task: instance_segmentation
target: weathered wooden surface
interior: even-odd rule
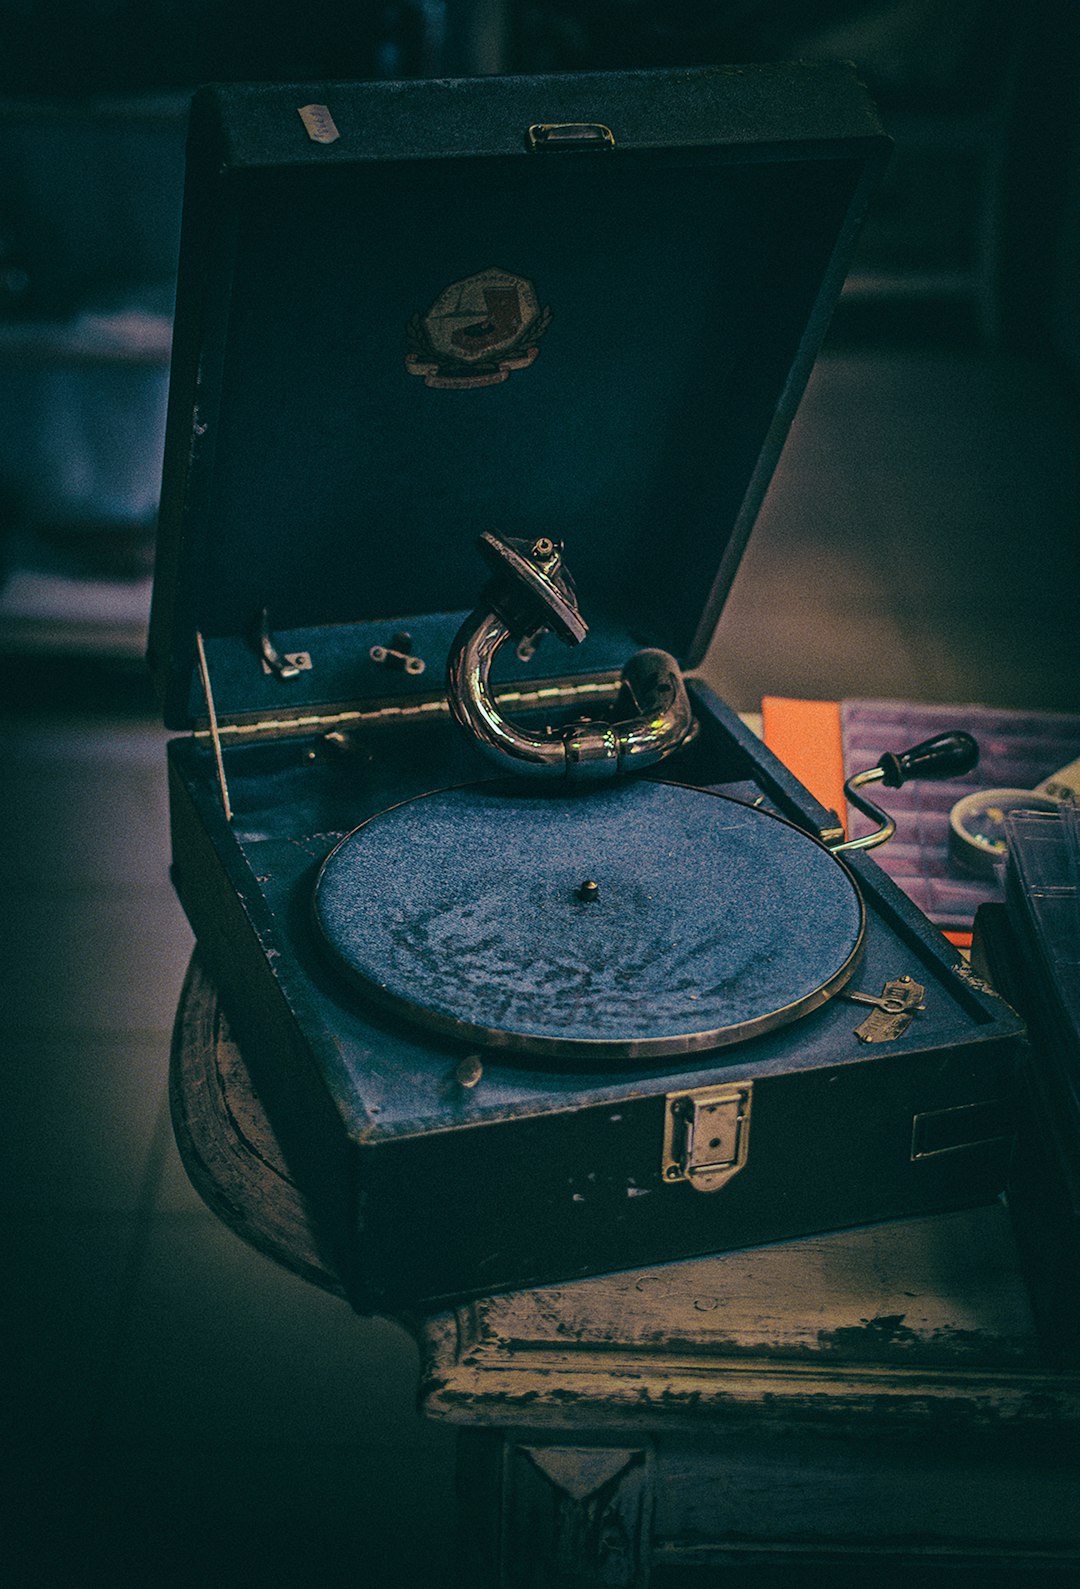
[[[212,1211],[250,1244],[295,1273],[336,1294],[342,1293],[331,1262],[320,1247],[306,1202],[291,1179],[280,1149],[253,1088],[242,1056],[232,1038],[213,986],[195,954],[189,967],[174,1028],[170,1080],[170,1099],[176,1143],[190,1180]]]
[[[1080,1372],[1048,1367],[1040,1352],[1005,1208],[994,1206],[483,1299],[420,1322],[424,1413],[462,1426],[460,1482],[466,1552],[462,1579],[476,1589],[642,1589],[654,1582],[713,1582],[712,1570],[747,1562],[841,1561],[872,1573],[876,1563],[1007,1568],[1024,1584],[1029,1571],[1080,1572]],[[197,958],[177,1018],[173,1070],[174,1119],[186,1167],[210,1207],[245,1239],[284,1265],[331,1290],[338,1287]]]
[[[501,1534],[502,1582],[533,1589],[601,1584],[622,1589],[643,1589],[648,1582],[652,1489],[652,1452],[645,1447],[533,1444],[510,1443],[505,1447],[502,1480],[503,1509]]]
[[[996,1203],[981,1209],[854,1230],[763,1248],[488,1298],[430,1318],[422,1326],[425,1413],[470,1425],[672,1420],[803,1420],[824,1414],[928,1422],[940,1408],[970,1427],[1013,1422],[1072,1426],[1080,1401],[1080,1374],[1047,1369],[1039,1350],[1005,1208]],[[332,1267],[318,1247],[302,1196],[293,1184],[209,983],[195,957],[177,1019],[173,1072],[174,1116],[185,1165],[204,1198],[227,1224],[270,1256],[322,1286],[337,1289]]]
[[[782,1548],[933,1554],[986,1562],[1058,1557],[1080,1565],[1080,1519],[1076,1464],[1039,1462],[1027,1446],[1018,1446],[1008,1458],[1001,1449],[972,1447],[960,1461],[947,1440],[888,1441],[821,1440],[786,1436],[782,1441],[701,1439],[690,1442],[659,1441],[652,1523],[653,1556],[707,1559],[748,1540],[779,1553]]]
[[[994,1207],[830,1235],[788,1244],[482,1300],[425,1322],[424,1404],[426,1413],[471,1425],[609,1424],[613,1421],[660,1427],[673,1422],[778,1423],[933,1427],[940,1417],[972,1430],[1002,1424],[1080,1428],[1080,1375],[1049,1370],[1041,1359],[1004,1208]]]
[[[992,1581],[1049,1588],[1075,1582],[1080,1571],[1080,1519],[1076,1462],[1042,1460],[1023,1444],[1006,1457],[997,1448],[957,1450],[949,1441],[831,1438],[786,1434],[781,1438],[700,1428],[622,1441],[618,1447],[538,1431],[463,1431],[461,1471],[469,1486],[463,1582],[489,1589],[589,1589],[602,1583],[640,1589],[657,1581],[699,1583],[693,1571],[757,1562],[788,1570],[783,1584],[800,1583],[799,1566],[829,1560],[873,1578],[881,1567],[921,1569],[917,1582],[941,1583],[927,1571],[988,1568]]]

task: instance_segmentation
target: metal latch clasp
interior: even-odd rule
[[[686,1180],[697,1190],[709,1192],[719,1189],[745,1166],[748,1156],[752,1085],[749,1081],[669,1094],[666,1099],[662,1173],[666,1182]]]

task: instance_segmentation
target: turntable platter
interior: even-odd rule
[[[578,1065],[611,1058],[634,1061],[718,1047],[767,1031],[816,1008],[847,981],[859,954],[865,917],[853,877],[817,840],[779,817],[706,790],[639,779],[566,793],[522,791],[521,783],[485,783],[430,793],[379,813],[344,839],[325,862],[316,884],[315,911],[322,937],[338,964],[370,999],[426,1027],[486,1046]]]

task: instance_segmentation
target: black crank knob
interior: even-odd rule
[[[902,753],[886,753],[878,764],[882,773],[882,781],[887,787],[898,788],[911,779],[945,780],[962,776],[977,765],[979,757],[978,744],[970,734],[959,730],[942,733],[923,742]]]

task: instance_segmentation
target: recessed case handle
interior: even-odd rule
[[[530,152],[549,151],[559,152],[591,150],[605,151],[615,148],[615,138],[610,128],[603,124],[595,123],[561,123],[557,124],[532,124],[526,131],[526,145]]]

